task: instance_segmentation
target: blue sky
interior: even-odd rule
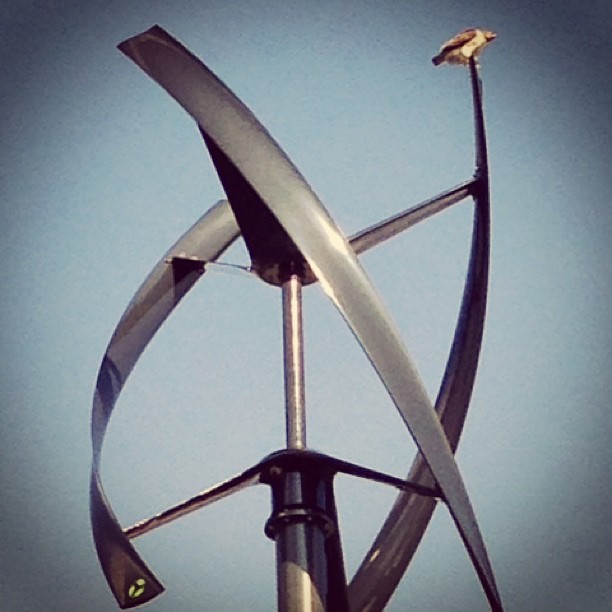
[[[477,24],[499,32],[482,61],[490,152],[493,216],[490,294],[481,365],[458,459],[484,533],[503,598],[509,610],[605,610],[612,604],[610,512],[610,332],[612,196],[609,172],[611,85],[608,35],[612,11],[606,2],[471,3],[469,8],[453,2],[269,2],[14,2],[0,9],[2,81],[0,242],[2,299],[0,394],[0,476],[2,480],[0,607],[7,612],[116,609],[95,557],[88,519],[89,425],[91,397],[100,360],[117,320],[141,282],[169,246],[223,193],[195,125],[171,98],[115,49],[116,44],[158,22],[207,63],[249,106],[287,152],[347,235],[468,178],[473,170],[473,140],[467,71],[432,65],[430,59],[444,40],[465,27]],[[102,474],[113,506],[125,526],[232,475],[284,445],[280,291],[250,278],[216,272],[194,289],[161,330],[134,371],[110,424]],[[168,590],[148,610],[268,610],[274,607],[274,546],[263,534],[270,494],[263,486],[240,494],[136,541],[139,549]],[[399,475],[405,474],[415,449],[390,400],[345,325],[316,286],[305,290],[308,435],[312,448]],[[471,204],[466,201],[363,256],[363,262],[402,331],[431,395],[437,392],[458,310],[471,231]],[[446,509],[439,508],[389,610],[486,611],[486,601]],[[338,502],[348,572],[355,571],[396,494],[381,486],[338,478]],[[233,263],[249,263],[239,244],[225,258]]]

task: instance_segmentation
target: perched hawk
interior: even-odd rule
[[[496,38],[496,33],[491,31],[478,29],[466,29],[451,39],[442,46],[439,53],[431,60],[435,66],[445,62],[450,64],[469,65],[469,58],[473,56],[477,59],[477,57],[487,44]]]

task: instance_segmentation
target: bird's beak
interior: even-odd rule
[[[487,41],[491,41],[495,39],[497,36],[498,35],[494,32],[491,31],[487,32],[485,36],[487,40]]]

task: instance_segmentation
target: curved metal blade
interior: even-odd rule
[[[475,378],[482,337],[486,304],[489,250],[489,221],[488,202],[477,200],[475,206],[474,228],[469,268],[459,317],[449,358],[435,408],[454,453],[457,447],[467,411]],[[410,492],[399,495],[391,511],[364,560],[349,585],[349,596],[352,609],[383,610],[395,590],[413,556],[436,506],[431,500]],[[424,486],[430,486],[435,483],[421,453],[415,460],[408,476],[409,480]]]
[[[164,588],[140,557],[123,532],[114,514],[111,509],[102,487],[97,469],[92,469],[90,485],[90,517],[94,541],[99,561],[111,590],[118,604],[122,609],[134,607],[147,602],[162,593]]]
[[[474,384],[482,339],[486,307],[490,245],[490,212],[489,179],[486,150],[486,134],[482,109],[481,86],[476,67],[471,65],[471,74],[476,136],[476,174],[471,190],[475,201],[474,222],[470,259],[459,318],[443,380],[436,402],[436,409],[454,453],[458,445]],[[431,501],[407,491],[399,495],[389,515],[349,586],[349,598],[353,609],[383,610],[396,588],[415,552],[436,506]],[[422,456],[418,454],[407,478],[424,486],[431,486],[433,479]],[[501,610],[501,602],[496,592],[487,592],[492,609]]]
[[[222,201],[209,210],[168,252],[155,267],[133,298],[118,324],[108,346],[98,374],[92,409],[92,446],[93,450],[90,491],[90,514],[94,540],[101,565],[113,593],[121,608],[130,608],[152,599],[163,591],[163,587],[144,563],[123,532],[104,493],[99,474],[102,445],[110,416],[125,382],[141,354],[162,323],[204,272],[204,262],[216,259],[231,244],[238,234],[237,224],[227,201]]]
[[[306,267],[302,254],[270,210],[219,147],[201,129],[200,131],[236,218],[252,262],[252,270],[263,280],[274,285],[282,286],[283,282],[293,274],[298,274],[303,280]]]
[[[326,292],[346,320],[383,382],[415,440],[438,484],[473,560],[485,590],[498,598],[493,573],[469,498],[444,431],[395,326],[347,241],[301,175],[276,143],[243,103],[199,60],[163,30],[158,26],[121,44],[120,49],[172,95],[225,154],[272,212],[301,251]]]

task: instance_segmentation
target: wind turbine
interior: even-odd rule
[[[480,76],[473,57],[469,62],[473,99],[476,148],[475,174],[467,181],[348,238],[341,232],[310,186],[250,110],[197,58],[158,25],[118,45],[121,50],[159,84],[195,119],[227,196],[203,215],[160,260],[133,298],[115,329],[100,367],[92,406],[92,462],[90,496],[92,532],[102,569],[120,608],[130,608],[155,598],[164,588],[131,544],[135,538],[246,487],[262,482],[272,489],[272,512],[264,530],[276,543],[279,610],[382,610],[399,583],[422,537],[438,501],[446,503],[493,610],[503,609],[485,544],[454,456],[466,415],[476,373],[486,309],[490,222],[489,182]],[[100,477],[101,451],[107,425],[119,395],[138,358],[171,311],[239,235],[245,240],[254,273],[263,281],[282,289],[286,415],[286,448],[275,452],[240,474],[131,527],[122,528],[105,496]],[[318,281],[345,320],[379,376],[419,449],[406,480],[309,450],[306,441],[301,287]],[[469,196],[475,201],[471,252],[460,313],[443,379],[436,401],[432,403],[396,327],[356,256]],[[333,487],[334,475],[340,472],[385,483],[400,490],[394,506],[352,581],[347,586]]]

